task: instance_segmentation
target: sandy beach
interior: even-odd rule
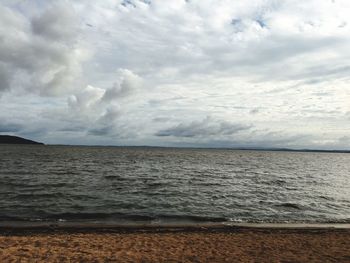
[[[190,227],[113,228],[49,228],[45,227],[33,228],[0,228],[0,262],[350,262],[350,229],[311,228],[254,228],[217,226],[219,227],[196,226]]]

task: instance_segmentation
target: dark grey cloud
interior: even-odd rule
[[[111,133],[114,129],[114,126],[112,125],[109,125],[105,126],[94,128],[88,131],[89,134],[96,136],[104,136],[111,135]]]
[[[249,113],[252,114],[256,114],[260,112],[260,109],[258,108],[254,108],[250,110]]]
[[[191,137],[220,136],[227,136],[232,135],[241,131],[247,130],[252,127],[249,125],[245,125],[232,123],[225,121],[219,120],[215,120],[210,117],[208,117],[200,121],[193,121],[189,123],[181,123],[172,127],[158,131],[155,135],[163,137],[169,136],[178,137],[188,137],[193,138]]]
[[[3,63],[0,63],[0,92],[3,91],[10,89],[10,81],[8,69],[6,67]]]
[[[19,132],[24,128],[21,125],[13,123],[3,122],[5,121],[0,121],[0,133],[14,133]]]
[[[121,3],[122,6],[127,7],[132,6],[130,7],[136,8],[136,5],[132,2],[134,1],[128,0],[123,0]]]

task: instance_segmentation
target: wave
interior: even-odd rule
[[[0,221],[74,221],[101,221],[118,222],[122,221],[133,222],[226,222],[230,221],[226,218],[216,217],[207,217],[188,215],[152,215],[134,214],[112,213],[59,213],[55,214],[42,214],[41,216],[25,217],[21,217],[13,215],[0,215]]]
[[[329,222],[346,220],[350,212],[349,184],[348,175],[349,168],[348,155],[329,155],[325,158],[309,154],[281,153],[229,151],[203,150],[196,152],[179,149],[163,149],[129,148],[53,147],[44,148],[42,155],[36,155],[31,150],[25,151],[17,147],[4,151],[0,150],[0,156],[10,153],[12,157],[6,161],[0,161],[0,220],[15,220],[34,221],[38,220],[57,221],[61,220],[72,221],[83,220],[87,221],[134,222],[256,222]]]
[[[332,219],[316,219],[312,220],[288,219],[269,219],[267,218],[258,220],[254,220],[246,218],[234,218],[218,217],[175,214],[165,214],[155,215],[139,214],[117,213],[51,213],[47,213],[43,211],[38,211],[33,215],[20,216],[9,214],[0,214],[0,222],[67,222],[104,223],[142,223],[151,224],[182,223],[188,224],[195,223],[282,223],[286,224],[291,223],[303,223],[316,224],[320,223],[329,224],[335,223],[340,224],[350,224],[350,218]]]
[[[302,207],[300,205],[292,203],[281,203],[283,204],[274,205],[277,207],[290,208],[300,210],[302,210]]]

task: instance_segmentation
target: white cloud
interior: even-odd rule
[[[126,69],[120,69],[119,72],[121,78],[118,82],[114,83],[112,88],[107,89],[104,94],[102,99],[104,102],[107,101],[119,100],[123,98],[127,97],[135,93],[140,86],[142,82],[141,78],[135,74],[131,71]]]
[[[73,109],[81,112],[89,109],[90,108],[94,108],[100,101],[104,95],[105,94],[105,90],[91,86],[89,85],[78,93],[74,95],[71,95],[68,99],[68,105]]]
[[[142,79],[131,71],[126,69],[120,69],[115,75],[116,80],[113,84],[111,88],[104,89],[91,86],[90,85],[68,98],[68,104],[69,108],[68,113],[70,117],[66,119],[77,122],[78,130],[85,130],[89,135],[98,136],[124,137],[124,133],[132,134],[131,130],[128,133],[124,123],[123,116],[127,116],[128,112],[128,107],[130,103],[129,99],[135,95],[138,91],[142,82]]]
[[[348,140],[342,140],[350,128],[348,118],[350,93],[349,88],[350,54],[348,48],[350,40],[350,2],[343,0],[313,0],[304,2],[293,0],[280,1],[272,0],[245,1],[213,0],[168,1],[158,0],[99,1],[85,0],[41,2],[43,1],[4,1],[0,6],[0,104],[4,110],[0,117],[10,114],[14,115],[22,130],[32,130],[34,124],[21,117],[29,112],[38,118],[36,126],[44,127],[48,142],[69,142],[73,141],[114,144],[149,144],[175,145],[182,137],[190,144],[220,145],[232,139],[232,144],[265,144],[294,147],[350,147]],[[226,135],[222,123],[227,123],[229,127],[255,127]],[[21,111],[21,105],[26,105],[25,110]]]
[[[3,77],[1,86],[6,85],[6,82],[10,84],[11,89],[18,90],[23,89],[43,95],[58,95],[67,94],[67,91],[74,90],[74,84],[77,84],[81,71],[81,63],[85,56],[85,52],[79,44],[78,33],[78,21],[74,16],[74,12],[71,5],[61,3],[50,7],[34,17],[27,17],[15,10],[0,5],[0,62],[7,70],[7,78]]]
[[[32,18],[31,23],[32,29],[34,34],[47,38],[53,41],[60,41],[65,42],[75,40],[75,37],[78,31],[78,21],[76,15],[71,6],[63,3],[51,6],[48,10],[36,17]]]

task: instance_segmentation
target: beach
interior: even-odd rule
[[[1,227],[0,232],[0,262],[350,262],[350,229],[321,228],[252,227],[222,226],[196,226],[180,227],[162,226],[142,227],[100,227],[96,228],[84,226],[78,227]]]

